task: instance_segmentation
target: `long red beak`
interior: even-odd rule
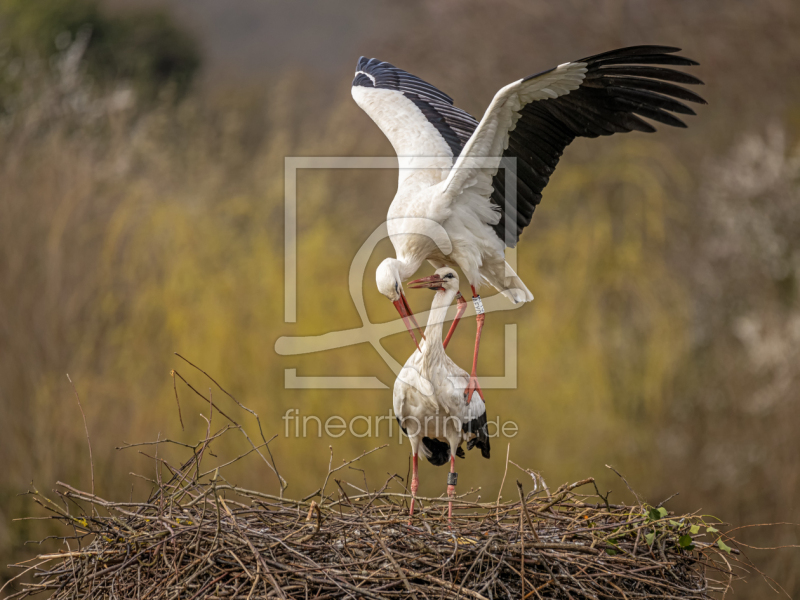
[[[443,288],[441,284],[442,278],[437,274],[433,274],[433,275],[415,280],[408,283],[408,286],[415,289],[425,289],[442,290]]]
[[[404,295],[401,294],[401,298],[393,302],[393,304],[403,320],[403,321],[417,348],[419,351],[419,345],[417,339],[414,334],[413,329],[415,327],[417,328],[422,339],[424,336],[416,321]]]
[[[409,316],[415,327],[418,331],[422,339],[425,339],[424,333],[416,320],[415,316],[408,303],[407,300],[403,294],[401,294],[401,297]]]

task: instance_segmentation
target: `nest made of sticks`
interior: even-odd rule
[[[34,498],[74,531],[75,536],[65,536],[71,551],[42,555],[33,567],[35,582],[22,584],[22,589],[8,598],[51,592],[51,598],[210,598],[231,600],[261,598],[523,598],[705,598],[728,587],[734,575],[731,565],[737,551],[715,524],[695,515],[672,516],[662,506],[606,504],[601,497],[578,493],[594,482],[593,478],[560,487],[555,493],[525,492],[519,482],[517,502],[482,503],[458,496],[453,521],[447,523],[447,498],[421,498],[419,512],[409,523],[408,510],[409,493],[389,490],[391,481],[375,492],[347,493],[344,482],[334,479],[338,493],[305,500],[292,500],[240,488],[227,482],[219,471],[208,481],[197,481],[194,463],[175,468],[172,480],[163,482],[145,503],[111,502],[59,482],[58,494],[87,508],[75,515],[34,490]]]
[[[174,442],[192,453],[181,466],[157,459],[170,474],[153,482],[153,492],[145,502],[113,502],[60,482],[55,492],[63,504],[33,489],[31,497],[68,528],[61,538],[67,550],[43,555],[22,565],[11,599],[46,593],[53,599],[86,598],[186,599],[322,598],[467,598],[491,600],[502,598],[710,598],[728,589],[745,560],[717,520],[695,514],[673,515],[662,505],[652,506],[639,500],[632,506],[608,503],[590,479],[562,486],[551,494],[537,473],[523,469],[527,492],[519,481],[512,502],[481,502],[475,490],[455,498],[453,522],[447,522],[447,497],[420,498],[414,519],[408,519],[409,495],[404,479],[395,474],[372,492],[366,484],[337,480],[335,474],[384,445],[332,469],[332,457],[324,483],[316,493],[300,501],[240,488],[225,479],[225,466],[257,453],[285,487],[274,463],[261,452],[269,443],[255,444],[242,426],[198,391],[215,415],[221,413],[230,423],[212,434],[210,417],[205,438],[192,447]],[[204,472],[201,465],[209,445],[220,437],[239,431],[252,448],[240,457]]]

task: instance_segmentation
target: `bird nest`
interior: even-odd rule
[[[292,500],[240,488],[227,482],[220,471],[207,481],[199,481],[194,461],[174,469],[174,478],[161,482],[146,503],[108,501],[60,482],[57,494],[85,508],[72,513],[34,490],[33,497],[75,533],[64,538],[71,550],[39,556],[33,570],[35,579],[9,598],[49,592],[52,598],[144,598],[250,600],[254,598],[477,598],[709,598],[728,587],[734,575],[731,565],[738,551],[715,524],[695,515],[672,515],[665,508],[638,504],[631,506],[606,503],[598,494],[579,493],[594,483],[592,478],[563,486],[553,493],[525,491],[519,482],[516,502],[485,503],[468,499],[471,494],[456,498],[454,518],[447,522],[447,498],[420,498],[420,513],[408,521],[409,494],[384,487],[374,492],[346,491],[347,483],[334,479],[337,493],[307,500]]]
[[[517,480],[511,501],[481,502],[475,491],[455,497],[452,522],[447,519],[447,497],[418,498],[418,510],[411,520],[408,515],[410,496],[403,478],[393,475],[377,489],[337,479],[337,473],[380,447],[333,468],[332,457],[324,483],[316,493],[300,501],[241,488],[226,480],[225,470],[246,456],[260,456],[283,484],[266,442],[255,444],[242,427],[205,396],[211,415],[205,438],[193,446],[171,442],[189,450],[187,460],[178,466],[156,458],[166,476],[153,481],[153,493],[143,502],[110,501],[60,482],[55,492],[58,502],[33,489],[31,497],[64,525],[64,549],[16,566],[21,569],[9,599],[46,593],[55,599],[79,598],[194,599],[317,598],[470,598],[482,600],[532,598],[711,598],[728,589],[744,559],[719,522],[696,514],[674,515],[661,505],[651,506],[638,499],[632,506],[609,503],[590,478],[549,491],[538,474],[521,468],[524,485]],[[201,465],[211,443],[238,430],[249,442],[251,450],[236,459],[204,471]],[[218,413],[230,423],[212,434],[211,422]]]

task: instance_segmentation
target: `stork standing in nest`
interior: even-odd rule
[[[452,518],[452,501],[457,481],[454,458],[466,456],[461,445],[466,442],[468,450],[479,446],[483,458],[490,458],[490,441],[488,436],[485,404],[476,390],[469,403],[465,398],[465,391],[469,383],[469,374],[453,362],[444,351],[456,322],[451,327],[446,340],[442,341],[443,326],[448,308],[458,297],[458,314],[462,313],[465,303],[459,292],[459,277],[452,268],[439,268],[432,276],[409,282],[411,288],[427,288],[435,291],[425,335],[418,348],[406,362],[394,385],[393,404],[395,415],[410,441],[412,450],[412,471],[410,516],[414,511],[415,498],[418,488],[418,456],[419,450],[433,465],[440,466],[450,461],[447,491],[450,498],[448,516]]]
[[[481,393],[476,377],[477,357],[485,315],[478,291],[487,283],[515,303],[532,301],[533,295],[505,261],[504,248],[515,246],[523,229],[530,224],[535,209],[564,149],[577,137],[596,137],[631,131],[652,132],[656,130],[646,119],[677,127],[687,127],[674,113],[693,115],[694,111],[680,100],[706,104],[699,95],[674,83],[702,84],[696,77],[660,65],[690,66],[698,63],[674,54],[680,49],[666,46],[633,46],[591,56],[515,81],[498,91],[480,122],[452,104],[454,100],[429,83],[386,62],[363,57],[358,62],[351,96],[382,130],[393,146],[399,161],[398,189],[387,215],[387,228],[398,258],[388,258],[378,267],[376,278],[379,291],[393,302],[416,344],[412,325],[418,327],[403,292],[402,283],[411,277],[426,259],[435,267],[459,267],[472,287],[477,323],[472,370],[464,393],[468,403],[476,389]]]

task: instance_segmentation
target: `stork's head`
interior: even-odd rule
[[[401,299],[403,294],[402,281],[400,274],[400,260],[393,258],[388,258],[381,262],[376,272],[376,281],[379,291],[391,301],[396,302]]]
[[[426,288],[436,291],[449,292],[457,292],[459,287],[459,279],[457,273],[452,268],[445,267],[437,269],[433,275],[410,282],[408,286],[415,289]]]

